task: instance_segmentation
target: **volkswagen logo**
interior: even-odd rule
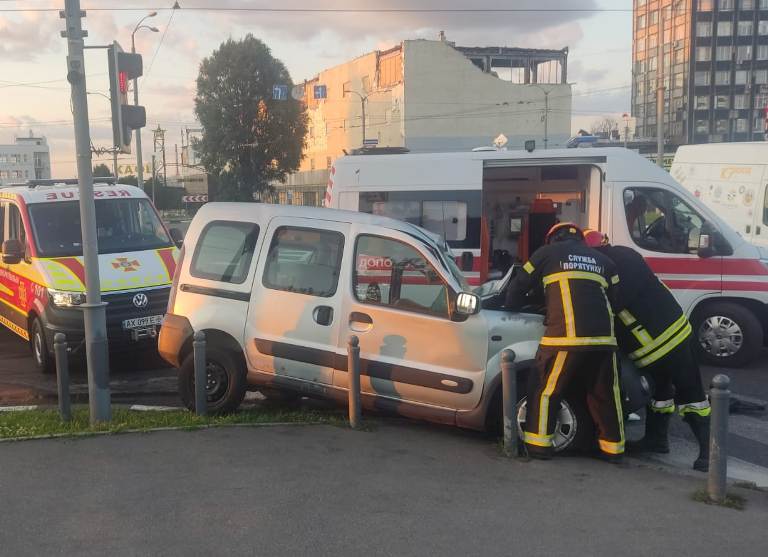
[[[147,295],[143,293],[139,293],[134,295],[132,301],[135,307],[140,309],[147,307],[149,301]]]

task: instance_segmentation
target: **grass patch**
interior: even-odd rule
[[[711,501],[707,492],[705,489],[697,490],[693,495],[693,500],[707,504],[720,506],[737,510],[744,510],[746,506],[746,499],[740,495],[727,494],[724,502],[720,504]]]
[[[186,410],[161,411],[137,411],[124,408],[112,408],[112,421],[90,426],[88,408],[75,406],[73,410],[72,421],[62,422],[56,409],[32,410],[0,413],[0,439],[20,439],[34,437],[58,435],[79,435],[93,433],[117,433],[125,431],[145,431],[161,428],[180,428],[192,430],[204,427],[242,424],[305,423],[339,425],[346,423],[342,414],[337,412],[300,409],[248,409],[225,415],[200,417]]]

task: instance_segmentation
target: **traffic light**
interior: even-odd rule
[[[143,72],[142,58],[140,54],[126,53],[116,41],[108,49],[108,61],[112,115],[113,138],[115,147],[122,153],[131,153],[131,136],[133,130],[146,126],[146,112],[144,106],[136,106],[128,103],[128,82],[141,76]]]

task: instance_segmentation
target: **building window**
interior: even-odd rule
[[[712,37],[712,22],[697,22],[696,27],[696,37]]]
[[[719,0],[718,7],[720,11],[733,11],[735,6],[735,0]]]
[[[732,36],[733,32],[733,26],[732,22],[728,21],[719,21],[717,25],[717,36]]]
[[[736,130],[734,130],[738,133],[747,133],[749,130],[749,120],[745,118],[740,118],[736,120]]]
[[[700,95],[695,97],[695,110],[708,110],[710,106],[710,97],[707,95]]]
[[[734,83],[737,85],[746,85],[748,80],[748,71],[744,70],[737,70],[735,73],[735,78]]]
[[[729,96],[725,95],[717,95],[715,98],[715,109],[730,109],[730,101]]]
[[[658,22],[658,11],[654,11],[649,14],[649,25],[656,25]]]
[[[658,36],[659,35],[655,34],[648,37],[648,48],[651,49],[656,48],[658,44]]]
[[[710,85],[711,74],[707,71],[696,71],[695,74],[695,85],[700,86],[706,86]]]
[[[768,35],[768,20],[761,20],[758,25],[758,34],[762,36]]]
[[[700,62],[706,62],[711,61],[711,48],[708,46],[701,46],[696,48],[696,60]]]
[[[764,69],[759,70],[755,70],[753,74],[753,83],[763,85],[768,84],[768,70]]]
[[[646,18],[644,14],[642,14],[637,17],[637,29],[641,29],[645,28]]]
[[[759,3],[759,8],[762,9],[768,9],[768,0],[760,0]]]
[[[639,53],[645,51],[646,47],[646,41],[645,37],[636,40],[635,45],[635,49],[637,53]]]
[[[730,85],[731,72],[729,71],[715,71],[715,85]]]
[[[699,0],[698,5],[698,11],[712,11],[713,9],[714,4],[714,0]]]
[[[741,3],[740,8],[742,11],[747,10],[753,10],[754,8],[754,1],[756,0],[741,0]]]
[[[755,116],[753,130],[757,132],[763,132],[764,130],[764,116],[761,114],[757,114],[759,115]]]
[[[733,54],[733,46],[718,46],[716,49],[716,61],[728,61],[732,60]]]
[[[752,59],[752,45],[743,45],[737,47],[737,63],[743,63]]]
[[[715,123],[715,133],[720,134],[724,134],[728,133],[728,125],[729,121],[726,119],[718,119]]]
[[[754,27],[752,21],[739,21],[737,27],[737,31],[739,36],[752,36]]]
[[[749,96],[744,94],[734,95],[734,109],[749,109]]]
[[[757,50],[757,60],[768,60],[768,45],[758,45]]]

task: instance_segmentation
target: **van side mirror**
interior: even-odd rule
[[[181,248],[183,244],[184,236],[180,229],[176,228],[170,228],[169,231],[170,236],[175,245],[179,248]]]
[[[477,314],[480,310],[480,301],[478,296],[472,293],[463,292],[458,294],[456,299],[455,310],[457,315],[467,316]]]
[[[703,258],[707,258],[712,257],[715,253],[715,249],[711,246],[712,240],[710,234],[701,234],[699,237],[699,243],[697,253],[699,257]]]
[[[5,264],[17,264],[24,258],[24,245],[17,239],[10,239],[2,242],[2,262]]]

